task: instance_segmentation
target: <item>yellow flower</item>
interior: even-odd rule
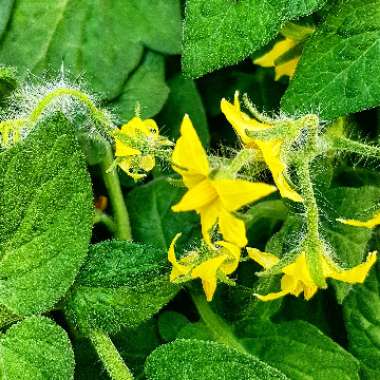
[[[147,172],[151,171],[155,165],[155,160],[154,151],[157,147],[170,144],[169,140],[160,136],[157,125],[154,120],[150,119],[142,120],[138,117],[134,117],[127,124],[123,125],[119,131],[115,135],[115,142],[116,148],[115,155],[117,158],[117,164],[130,176],[136,181],[146,176]]]
[[[181,234],[177,234],[171,244],[168,253],[168,259],[172,266],[170,277],[170,282],[181,282],[193,279],[200,278],[207,300],[211,301],[216,290],[218,277],[225,278],[236,270],[240,260],[240,248],[233,244],[223,241],[219,241],[212,245],[208,245],[207,256],[204,261],[200,254],[196,251],[192,251],[178,261],[175,255],[174,246]]]
[[[299,42],[290,38],[286,37],[285,39],[275,43],[273,47],[270,51],[254,61],[254,63],[263,67],[275,67],[275,81],[279,80],[283,76],[288,76],[292,78],[295,72],[300,56],[297,56],[283,63],[276,64],[276,60],[300,43]]]
[[[239,95],[236,91],[234,99],[234,104],[229,103],[226,99],[222,99],[221,104],[221,109],[227,119],[231,124],[244,145],[249,148],[254,148],[256,147],[262,152],[263,158],[271,172],[275,183],[279,190],[282,196],[290,199],[296,202],[302,202],[302,198],[288,183],[285,177],[287,169],[285,162],[283,162],[281,155],[281,151],[283,143],[283,139],[265,140],[261,140],[248,136],[246,131],[258,131],[268,129],[273,127],[272,125],[264,124],[249,116],[240,110]]]
[[[344,224],[345,224],[358,227],[362,227],[371,229],[379,225],[380,225],[380,211],[378,211],[372,218],[366,221],[362,221],[351,219],[336,219],[339,221]]]
[[[297,257],[295,261],[288,265],[282,268],[283,276],[281,280],[281,291],[267,294],[268,295],[256,295],[261,301],[270,301],[284,296],[290,294],[298,296],[303,292],[306,300],[308,300],[318,291],[318,286],[313,282],[307,265],[305,252],[301,252]],[[376,252],[369,253],[366,261],[350,269],[344,270],[337,266],[331,259],[324,255],[320,256],[324,278],[331,278],[352,284],[357,283],[363,283],[369,271],[376,260],[377,255]],[[258,263],[265,269],[269,269],[278,263],[281,259],[269,253],[265,253],[253,248],[247,248],[249,256]]]
[[[211,170],[206,153],[192,124],[187,114],[183,120],[181,127],[181,135],[177,142],[172,155],[172,161],[173,169],[181,175],[188,190],[177,205],[172,207],[173,212],[181,212],[195,210],[200,216],[203,236],[206,241],[210,242],[209,233],[213,226],[217,223],[225,240],[233,243],[240,247],[246,246],[247,242],[244,222],[232,213],[244,206],[268,195],[277,189],[273,186],[263,183],[254,183],[239,179],[229,178],[220,174],[221,178],[217,177],[219,173]]]

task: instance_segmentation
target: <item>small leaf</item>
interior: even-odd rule
[[[136,110],[139,110],[140,117],[145,118],[152,117],[160,111],[167,99],[170,90],[165,82],[165,72],[164,57],[154,52],[148,52],[139,68],[136,70],[127,82],[116,101],[111,104],[115,111],[118,115],[122,122],[126,122],[136,114]]]
[[[284,380],[288,379],[285,375],[254,357],[237,351],[219,343],[194,340],[180,340],[161,346],[152,353],[148,358],[145,366],[145,370],[148,380],[166,380],[170,379],[183,380],[213,380],[217,379],[230,380],[262,380],[267,379],[276,380]]]
[[[191,322],[183,315],[177,312],[172,311],[168,311],[163,313],[159,317],[158,324],[159,332],[162,338],[167,342],[169,342],[173,340],[177,337],[180,330]]]
[[[184,192],[184,189],[177,188],[169,184],[165,178],[160,178],[142,186],[138,187],[129,193],[127,200],[128,202],[132,228],[134,238],[139,241],[153,245],[167,251],[174,236],[179,232],[184,233],[180,241],[187,241],[193,236],[199,223],[196,215],[189,213],[175,213],[171,211],[171,206],[177,203],[180,199]]]
[[[81,331],[86,332],[95,329],[100,329],[110,333],[115,333],[125,326],[133,327],[148,319],[176,295],[179,288],[169,282],[168,274],[169,270],[166,258],[166,252],[145,245],[117,240],[113,241],[107,241],[90,247],[89,256],[78,277],[65,306],[66,315]]]
[[[306,43],[296,74],[289,87],[282,101],[282,109],[289,114],[309,112],[320,114],[324,119],[331,119],[377,106],[380,102],[380,69],[378,62],[380,51],[380,0],[349,0],[342,2],[338,2],[335,7],[331,9],[326,20],[313,36]]]
[[[187,0],[184,36],[184,45],[183,66],[185,74],[193,77],[197,77],[219,68],[237,63],[269,42],[279,31],[285,21],[310,13],[324,4],[326,0],[241,0],[237,1],[227,0]]]
[[[0,367],[0,377],[5,380],[69,380],[73,379],[74,371],[74,357],[70,342],[66,332],[52,321],[44,317],[31,317],[9,328],[5,335],[0,336],[0,350],[1,354]]]
[[[358,372],[359,368],[358,363],[352,356],[336,343],[326,336],[321,333],[317,328],[303,321],[295,321],[276,324],[271,323],[263,324],[256,324],[253,319],[244,323],[238,330],[242,338],[241,341],[250,352],[273,367],[277,368],[293,380],[334,380],[338,379],[359,380]]]
[[[64,295],[73,282],[86,255],[91,233],[93,213],[91,184],[84,159],[75,136],[75,129],[62,115],[58,114],[38,124],[23,142],[0,154],[0,302],[19,315],[27,315],[48,310]]]
[[[190,79],[186,79],[182,75],[178,75],[167,82],[170,88],[170,93],[167,101],[160,115],[160,119],[163,125],[165,126],[164,131],[167,136],[175,140],[180,136],[180,128],[182,120],[185,114],[189,115],[200,139],[203,146],[207,146],[210,138],[208,128],[206,115],[199,92],[194,81]]]
[[[370,380],[375,380],[380,378],[380,288],[380,267],[378,263],[376,267],[370,274],[363,285],[355,287],[347,297],[343,303],[344,316],[347,330],[350,352],[358,358],[361,362],[362,370],[364,373],[363,379]]]

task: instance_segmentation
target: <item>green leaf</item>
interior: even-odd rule
[[[168,274],[169,270],[166,257],[166,252],[144,245],[123,241],[115,241],[105,242],[91,246],[87,262],[82,268],[65,306],[66,315],[81,331],[86,332],[95,329],[100,329],[110,333],[118,332],[123,326],[135,326],[148,319],[167,303],[177,292],[179,288],[169,282]]]
[[[198,77],[219,68],[237,63],[269,42],[279,31],[282,25],[287,21],[302,15],[310,13],[324,4],[326,0],[241,0],[237,1],[231,0],[187,0],[184,39],[183,69],[187,76]]]
[[[378,63],[380,51],[380,0],[348,0],[343,2],[338,2],[322,25],[306,44],[296,74],[289,87],[282,101],[282,109],[289,114],[295,113],[310,112],[319,113],[324,119],[331,119],[379,105],[380,101],[380,69]]]
[[[0,350],[1,354],[0,367],[0,378],[10,380],[72,380],[74,373],[74,357],[70,342],[66,332],[52,321],[44,317],[31,317],[13,326],[7,331],[5,335],[0,336]]]
[[[372,235],[372,231],[368,229],[349,226],[336,221],[337,218],[352,219],[365,219],[374,213],[380,199],[380,189],[375,187],[366,186],[359,188],[340,188],[330,189],[320,201],[320,205],[327,211],[322,214],[322,223],[324,236],[336,253],[336,258],[347,267],[352,267],[361,263],[368,253],[367,245]],[[342,282],[334,281],[337,292],[338,301],[341,303],[350,290],[358,285],[351,286]]]
[[[162,338],[167,342],[174,340],[178,335],[179,331],[184,327],[190,323],[190,322],[184,315],[174,311],[169,311],[162,313],[159,317],[158,324],[159,332]]]
[[[131,222],[133,235],[136,240],[156,246],[167,251],[173,238],[177,233],[182,232],[182,236],[181,241],[188,241],[194,234],[198,228],[199,222],[197,216],[191,213],[175,213],[171,211],[171,206],[177,203],[183,194],[185,190],[173,186],[164,178],[159,178],[143,186],[138,187],[129,193],[127,199]]]
[[[167,136],[175,140],[180,136],[180,128],[182,120],[185,114],[189,115],[201,141],[204,147],[208,146],[210,138],[208,128],[206,115],[199,92],[194,81],[190,79],[186,79],[181,75],[177,75],[167,82],[170,88],[170,93],[167,101],[160,115],[159,114],[161,122],[165,127],[164,131]]]
[[[16,0],[3,0],[0,9],[0,37],[1,37],[5,30],[9,21],[11,14],[15,1]]]
[[[288,379],[285,375],[252,356],[241,353],[226,346],[218,343],[194,340],[180,340],[161,346],[152,353],[148,358],[145,366],[145,370],[148,380],[166,380],[170,379],[183,380],[187,379],[198,380],[213,380],[217,379],[230,380],[243,380],[247,379],[254,380],[274,379],[283,380]]]
[[[281,371],[293,380],[337,380],[335,379],[355,380],[359,379],[358,373],[359,367],[358,362],[347,352],[341,347],[329,338],[321,333],[317,328],[303,321],[295,321],[276,324],[271,323],[263,324],[256,324],[254,319],[246,322],[244,327],[240,326],[239,333],[242,338],[241,340],[245,346],[252,354]]]
[[[91,184],[83,156],[76,139],[74,127],[62,115],[58,114],[38,124],[23,142],[0,154],[0,302],[18,315],[28,315],[34,313],[40,313],[49,309],[64,295],[73,282],[86,254],[91,234],[93,213]]]
[[[343,305],[344,315],[348,337],[350,352],[358,358],[361,362],[363,374],[363,379],[370,380],[375,380],[380,378],[380,285],[380,268],[378,263],[376,269],[372,270],[370,274],[363,285],[354,288],[345,300]]]
[[[20,0],[16,4],[10,26],[0,47],[0,62],[15,65],[22,75],[27,75],[29,71],[39,74],[47,70],[58,71],[63,63],[65,68],[74,76],[85,76],[94,91],[101,93],[103,97],[112,98],[118,95],[130,73],[139,63],[143,50],[143,44],[165,53],[180,53],[181,27],[179,0],[160,0],[153,3],[148,0],[115,0],[111,2],[86,0],[79,2],[72,0],[59,0],[52,2],[31,2],[27,0]]]
[[[169,93],[169,89],[165,82],[165,64],[163,56],[153,52],[148,52],[145,57],[142,63],[129,79],[122,90],[120,95],[111,105],[120,118],[123,123],[134,117],[138,108],[139,113],[142,118],[148,118],[155,115],[160,111],[167,99]]]

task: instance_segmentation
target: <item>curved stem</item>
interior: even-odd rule
[[[97,330],[91,333],[90,338],[96,350],[98,355],[102,362],[109,375],[112,380],[133,380],[133,376],[131,372],[127,366],[124,362],[120,355],[109,336],[105,333]]]
[[[100,165],[103,178],[111,203],[113,209],[116,228],[115,237],[121,240],[132,240],[132,236],[130,222],[127,208],[124,199],[120,184],[119,178],[116,170],[109,170],[113,163],[113,155],[111,147],[109,143],[105,143],[106,147],[106,153],[104,159]]]
[[[218,315],[213,311],[210,305],[203,294],[191,291],[191,297],[194,303],[201,318],[214,337],[216,341],[224,344],[242,353],[249,354],[249,353],[239,341],[232,332],[229,325]]]
[[[30,115],[28,119],[28,122],[33,125],[36,123],[43,113],[46,107],[55,99],[63,96],[67,96],[72,97],[77,99],[87,107],[93,117],[95,121],[99,122],[105,129],[108,134],[111,131],[110,124],[107,118],[103,112],[97,108],[93,101],[92,101],[88,95],[76,89],[63,87],[54,90],[49,93],[38,103],[36,107]]]

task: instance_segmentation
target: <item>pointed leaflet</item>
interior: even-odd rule
[[[74,325],[84,332],[94,329],[101,329],[107,332],[117,332],[124,326],[135,326],[148,319],[169,301],[178,291],[179,287],[169,282],[169,267],[166,258],[166,252],[149,246],[123,241],[107,241],[91,247],[87,262],[82,268],[65,306],[66,315]]]
[[[181,339],[169,344],[163,345],[154,351],[148,358],[145,367],[145,372],[149,380],[165,380],[169,379],[184,380],[190,379],[195,380],[213,380],[217,379],[232,380],[242,380],[246,379],[255,380],[271,379],[272,380],[287,380],[288,378],[279,371],[254,357],[237,351],[219,343],[194,340],[187,340]]]
[[[74,127],[60,114],[38,124],[25,141],[0,154],[0,302],[17,314],[22,315],[43,312],[52,307],[65,293],[72,283],[86,254],[91,234],[92,218],[92,195],[90,179],[86,169],[85,162],[74,134]]]
[[[326,0],[216,0],[212,1],[206,0],[187,0],[184,36],[184,47],[183,66],[186,74],[193,77],[197,77],[219,68],[237,63],[269,42],[279,31],[285,22],[300,16],[310,13],[324,4]]]
[[[355,287],[348,296],[344,302],[343,306],[345,322],[348,336],[349,345],[349,349],[361,362],[362,370],[365,375],[363,378],[369,380],[375,380],[380,378],[380,336],[379,334],[380,328],[380,267],[378,263],[376,267],[370,274],[363,285]]]
[[[31,317],[9,328],[6,333],[0,337],[0,378],[10,380],[69,380],[73,379],[74,373],[74,357],[69,338],[63,329],[47,318],[43,317]]]
[[[179,0],[160,0],[153,2],[149,0],[114,0],[110,2],[99,0],[84,0],[79,2],[74,0],[39,1],[19,0],[16,4],[10,23],[9,29],[0,45],[0,62],[16,66],[22,76],[29,72],[40,73],[49,70],[58,71],[62,65],[75,76],[85,76],[92,88],[107,98],[112,98],[118,95],[129,74],[138,64],[145,45],[162,52],[171,54],[180,52],[181,25]]]
[[[380,67],[378,63],[380,55],[380,0],[350,0],[342,2],[338,2],[322,25],[306,44],[296,74],[289,87],[282,101],[282,107],[284,111],[289,113],[300,112],[319,112],[324,119],[331,119],[380,105]]]

